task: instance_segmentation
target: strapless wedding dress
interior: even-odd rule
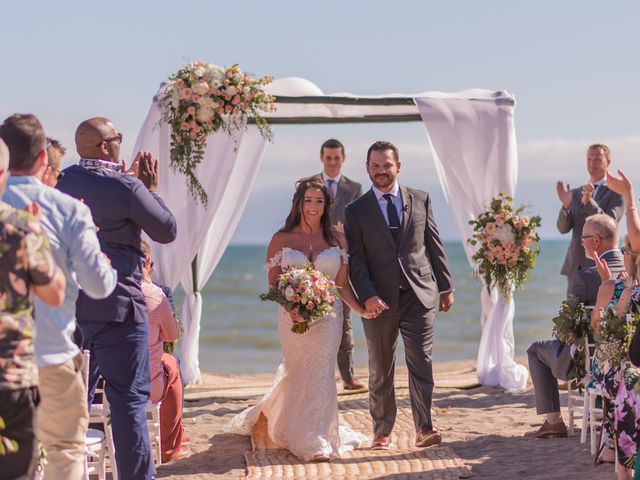
[[[261,413],[268,419],[268,433],[271,440],[280,447],[287,449],[302,460],[310,460],[318,454],[335,457],[355,448],[367,440],[366,436],[339,424],[335,371],[336,359],[342,335],[342,302],[338,299],[335,303],[335,317],[330,316],[319,319],[304,335],[291,332],[291,318],[283,308],[279,306],[278,329],[284,359],[277,370],[273,386],[256,405],[245,410],[233,418],[225,428],[226,432],[249,435]],[[313,262],[314,268],[334,279],[342,263],[347,261],[347,254],[338,247],[330,247],[321,252]],[[310,262],[305,254],[297,250],[285,247],[266,264],[267,270],[279,264],[282,268],[302,266]]]

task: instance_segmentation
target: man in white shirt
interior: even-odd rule
[[[343,144],[336,139],[329,139],[322,144],[320,152],[320,159],[323,165],[323,171],[320,175],[333,200],[330,206],[330,216],[335,229],[340,232],[344,232],[344,212],[346,205],[362,195],[362,188],[360,184],[342,175],[341,170],[346,157]],[[354,375],[354,363],[353,358],[354,344],[351,317],[351,309],[344,303],[343,308],[343,332],[337,359],[338,365],[343,383],[343,387],[347,390],[357,390],[365,387]]]
[[[594,262],[586,257],[580,241],[581,232],[586,218],[592,215],[605,213],[619,222],[624,212],[623,201],[622,197],[607,187],[606,182],[606,172],[611,163],[611,151],[605,144],[595,144],[588,147],[587,154],[587,168],[589,175],[589,181],[584,185],[572,190],[561,181],[557,181],[557,194],[562,204],[557,221],[557,227],[560,233],[565,234],[572,230],[572,236],[566,256],[560,273],[567,277],[568,292],[571,288],[572,280],[577,271],[593,266]]]

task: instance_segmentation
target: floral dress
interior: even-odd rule
[[[610,368],[603,375],[594,361],[594,377],[601,383],[603,390],[603,410],[606,416],[603,421],[603,427],[611,437],[616,439],[618,462],[626,468],[634,468],[637,458],[637,453],[640,440],[640,435],[638,422],[640,422],[640,368],[634,366],[627,362],[616,368]],[[613,309],[624,289],[622,280],[616,280],[614,295],[608,307]],[[640,302],[640,288],[635,288],[632,297],[632,308],[636,309]]]

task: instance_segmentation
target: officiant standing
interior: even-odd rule
[[[362,195],[362,185],[342,175],[341,170],[346,158],[345,150],[343,144],[335,139],[329,139],[322,144],[320,151],[320,159],[323,165],[323,171],[320,175],[331,196],[330,217],[334,223],[333,227],[339,232],[344,233],[345,206]],[[351,315],[351,309],[344,303],[343,308],[343,324],[342,337],[337,358],[338,366],[345,390],[356,390],[363,389],[364,385],[354,376],[354,362],[353,358],[354,344]]]
[[[569,184],[565,186],[562,181],[558,181],[556,187],[558,196],[562,204],[557,221],[557,228],[562,235],[572,231],[572,236],[560,274],[567,276],[567,293],[571,288],[572,280],[577,271],[594,265],[594,261],[587,258],[581,243],[581,233],[586,218],[592,215],[604,213],[612,217],[618,223],[624,213],[623,200],[621,196],[608,188],[606,184],[606,173],[611,163],[611,150],[604,144],[592,144],[587,151],[587,168],[589,176],[589,181],[581,187],[570,189]]]

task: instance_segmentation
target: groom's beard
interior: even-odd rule
[[[390,176],[386,174],[378,174],[373,177],[373,182],[376,187],[380,187],[385,188],[390,186],[394,183],[395,179],[394,179]]]

